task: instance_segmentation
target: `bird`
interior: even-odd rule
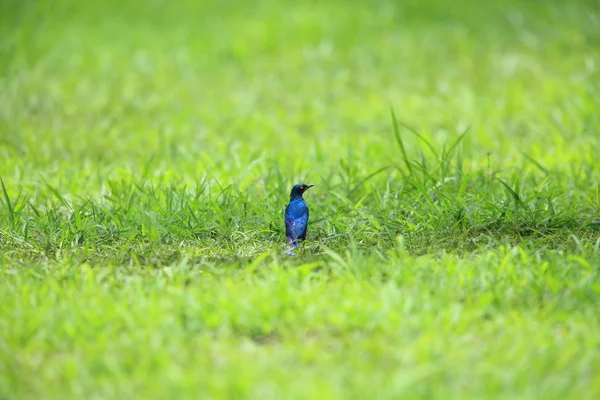
[[[306,236],[309,217],[309,209],[303,197],[303,193],[308,189],[315,185],[301,183],[295,185],[292,189],[290,195],[290,201],[287,205],[285,211],[285,220],[287,243],[290,247],[290,251],[286,252],[290,255],[294,255],[292,249],[298,248],[298,239],[305,240]]]

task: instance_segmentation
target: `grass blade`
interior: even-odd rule
[[[15,216],[14,209],[13,209],[11,201],[4,183],[2,178],[0,176],[0,183],[2,187],[3,194],[8,211],[9,220],[12,227],[14,224]]]
[[[393,109],[394,108],[390,108],[392,118],[394,134],[401,151],[403,159],[407,167],[409,174],[413,174],[412,167],[408,159],[406,151],[399,129],[399,125]]]
[[[519,206],[523,207],[525,209],[527,208],[520,198],[519,194],[505,182],[499,178],[496,178],[506,189],[509,193],[515,202],[516,205]]]

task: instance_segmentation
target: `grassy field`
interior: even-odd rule
[[[597,1],[504,1],[491,5],[474,1],[230,1],[138,1],[0,0],[0,399],[184,399],[188,398],[313,399],[597,399],[600,395],[600,5]],[[316,184],[305,196],[311,211],[308,239],[295,258],[284,255],[283,211],[292,185],[301,182]]]

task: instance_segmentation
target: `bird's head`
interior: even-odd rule
[[[302,198],[303,193],[308,189],[314,186],[313,184],[306,184],[300,183],[302,184],[296,184],[292,189],[290,195],[290,199],[295,199]]]

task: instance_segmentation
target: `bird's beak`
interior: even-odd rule
[[[309,184],[307,185],[305,190],[310,188],[314,186],[314,184]]]

